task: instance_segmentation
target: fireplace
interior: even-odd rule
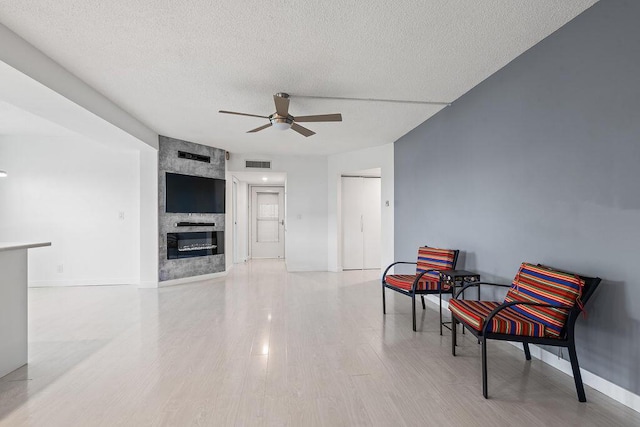
[[[176,259],[224,254],[224,231],[214,231],[212,232],[193,232],[167,233],[167,259]]]

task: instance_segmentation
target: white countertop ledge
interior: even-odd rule
[[[0,251],[5,251],[23,249],[27,249],[41,247],[51,246],[51,242],[0,242]]]

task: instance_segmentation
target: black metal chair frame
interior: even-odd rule
[[[452,294],[453,285],[449,290],[442,290],[442,283],[441,278],[438,282],[438,290],[421,290],[417,289],[420,279],[428,272],[436,272],[441,270],[433,269],[427,270],[417,275],[414,280],[410,291],[387,284],[385,279],[389,270],[394,266],[400,264],[408,264],[417,265],[417,262],[398,261],[389,265],[384,272],[382,276],[382,290],[383,314],[386,314],[386,304],[385,287],[402,294],[409,296],[412,300],[412,309],[413,331],[416,331],[416,314],[415,299],[416,295],[420,295],[423,310],[427,309],[423,295],[434,294],[438,294],[440,297],[440,333],[442,336],[442,294]],[[453,263],[451,269],[455,269],[459,253],[459,250],[454,250],[454,254]]]
[[[559,306],[546,304],[514,301],[500,304],[485,319],[482,331],[477,331],[452,313],[452,355],[455,356],[456,338],[456,323],[460,323],[477,338],[482,347],[482,378],[483,396],[488,399],[487,368],[487,340],[491,339],[509,341],[522,342],[526,360],[531,360],[529,344],[563,347],[568,348],[569,356],[579,402],[586,402],[586,397],[580,371],[575,344],[575,324],[582,310],[579,304],[564,307],[569,310],[568,318],[561,332],[561,338],[535,337],[496,333],[487,331],[493,317],[506,308],[516,305],[522,305],[552,307],[558,308]],[[583,307],[593,294],[602,279],[583,276],[579,276],[585,282],[580,299]],[[511,288],[511,285],[499,284],[487,282],[472,282],[462,287],[453,297],[457,299],[465,289],[475,286],[488,285]]]

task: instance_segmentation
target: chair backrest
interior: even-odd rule
[[[569,314],[567,325],[567,331],[573,335],[573,328],[578,317],[583,311],[585,306],[599,285],[601,281],[601,279],[597,277],[580,276],[584,283],[580,300],[581,304],[576,304],[572,309]]]
[[[450,270],[455,268],[459,251],[457,250],[433,248],[424,246],[419,248],[417,262],[416,275],[428,270]],[[439,281],[440,277],[438,272],[428,272],[422,277],[429,281]]]
[[[552,337],[560,337],[564,335],[570,313],[576,311],[581,312],[585,297],[591,297],[592,289],[588,295],[585,292],[585,279],[578,275],[557,270],[541,265],[536,265],[523,262],[505,298],[504,302],[523,301],[554,305],[564,308],[558,308],[518,305],[511,307],[516,311],[525,316],[545,325],[545,335]]]

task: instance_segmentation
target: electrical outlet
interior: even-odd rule
[[[64,269],[64,268],[63,264],[59,264],[58,266],[57,264],[57,273],[63,273]]]

